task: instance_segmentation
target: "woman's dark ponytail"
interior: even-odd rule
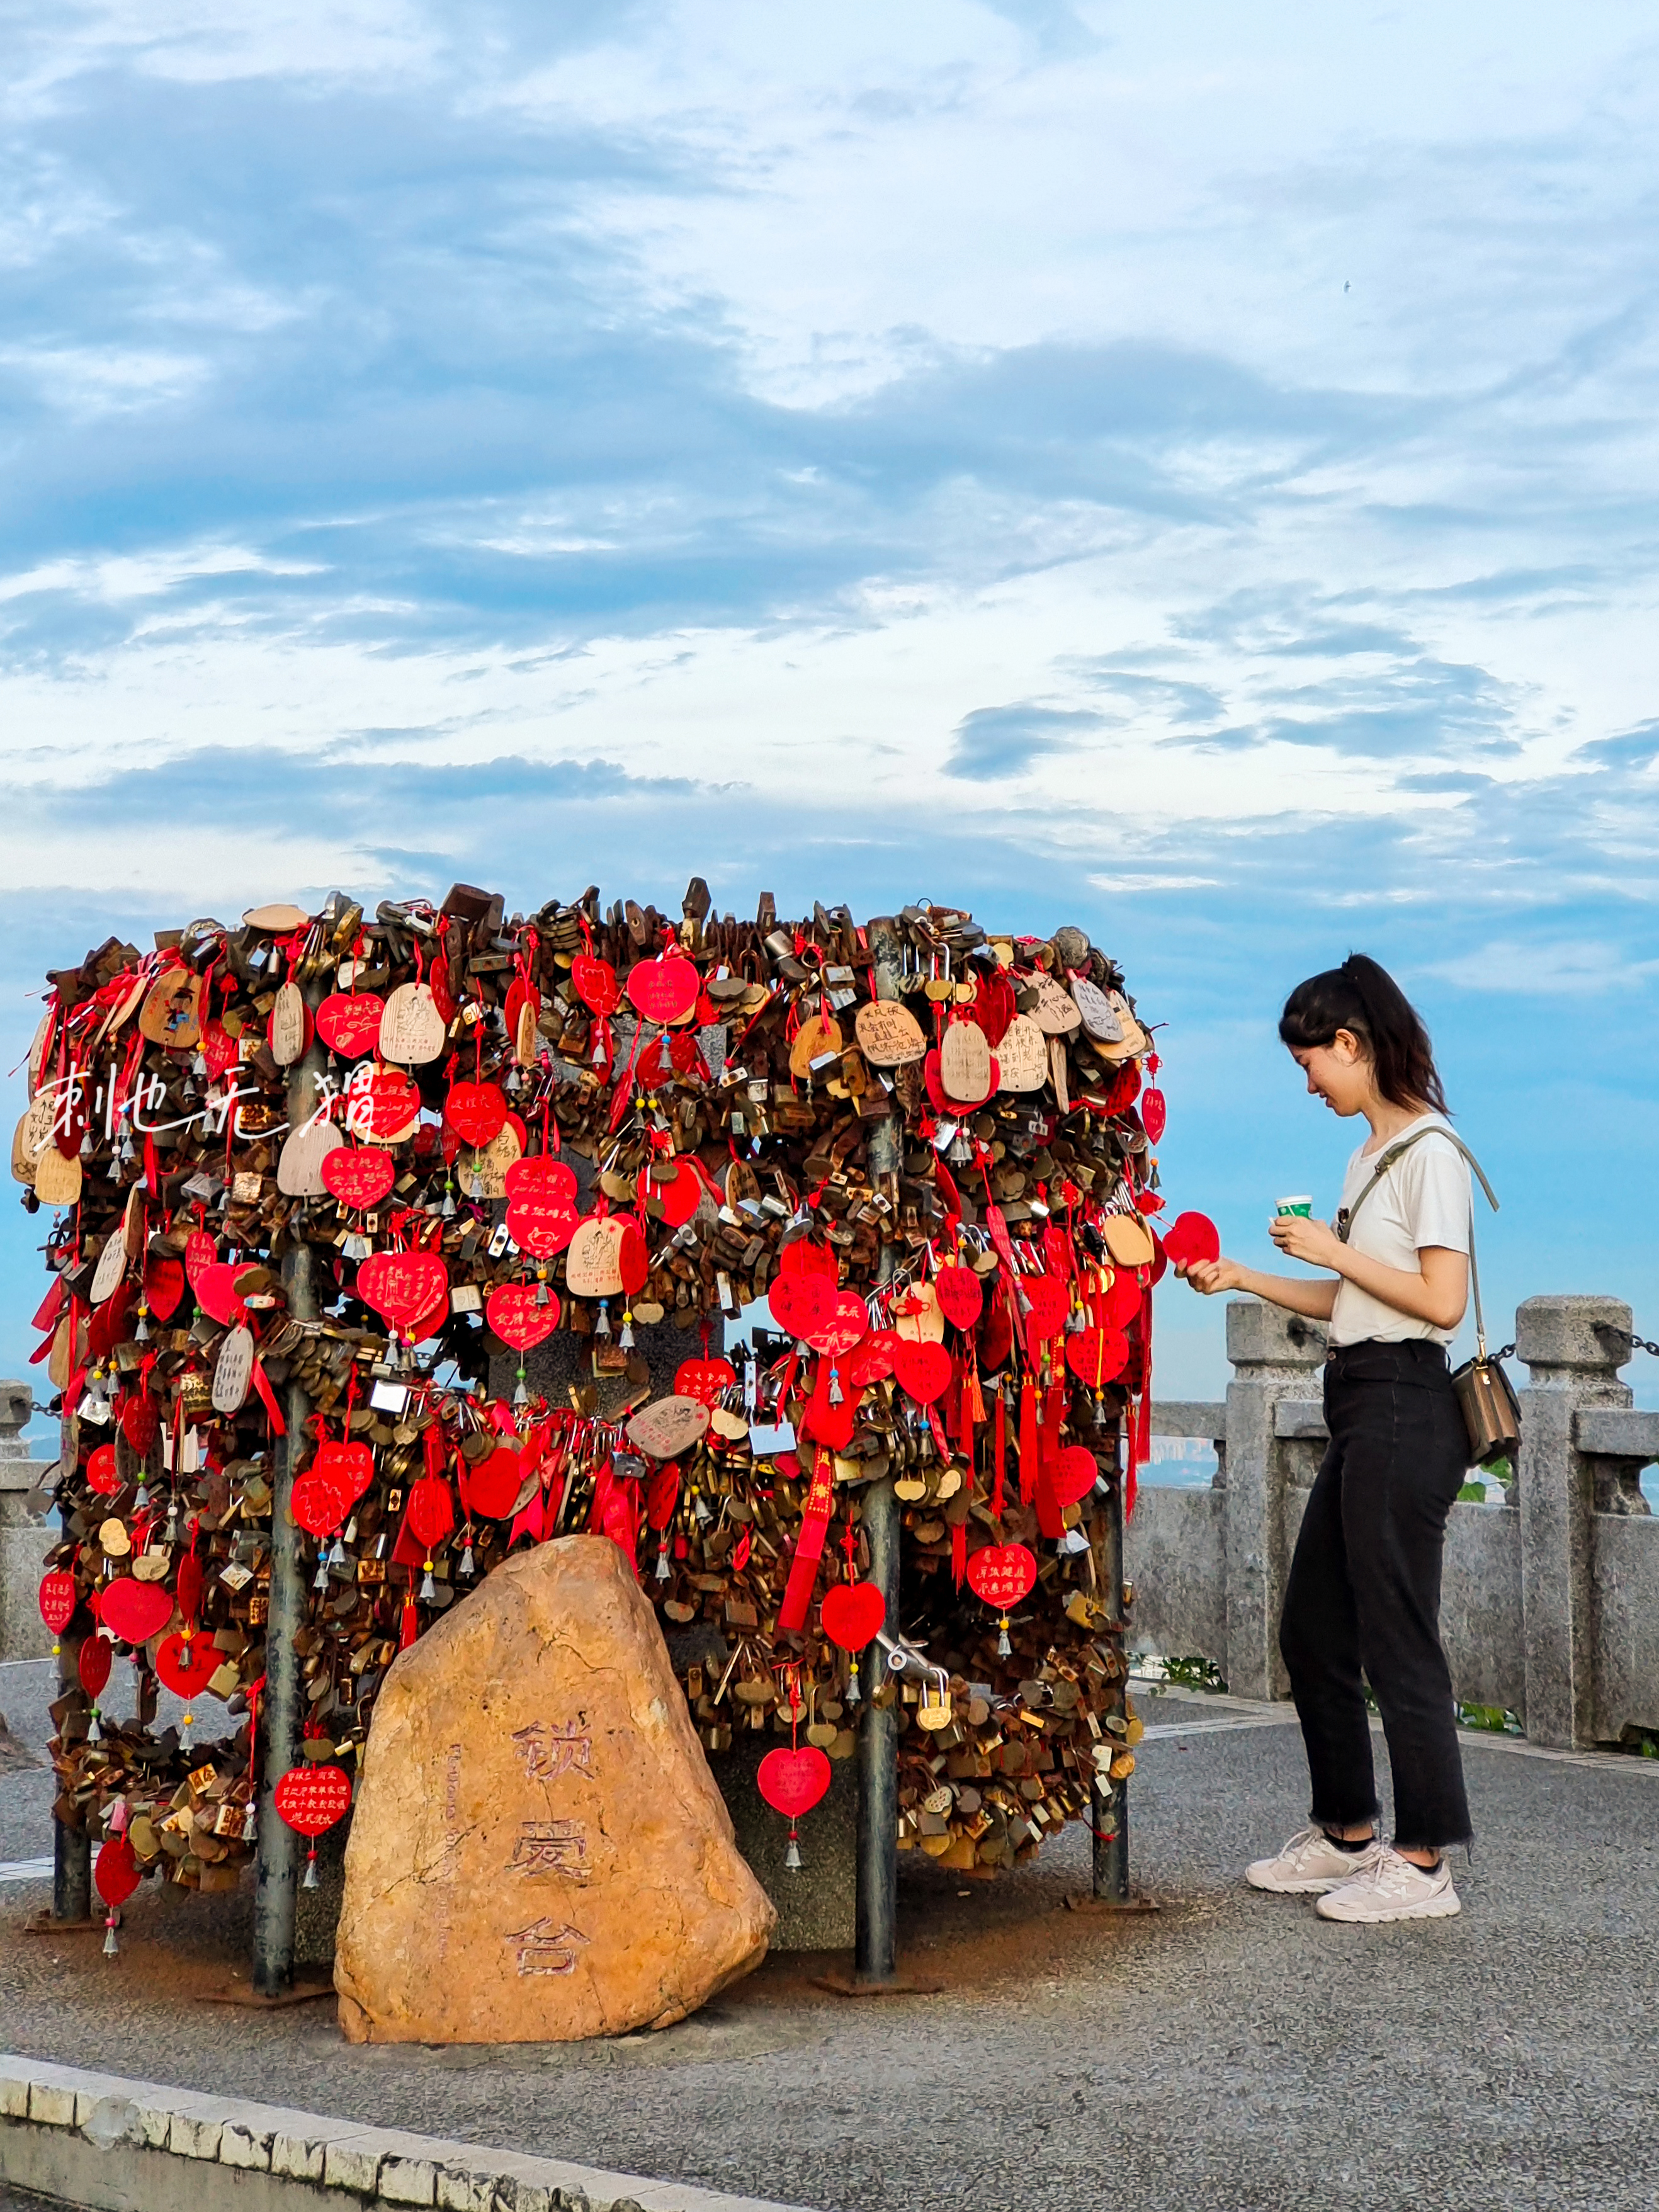
[[[1349,1030],[1366,1048],[1372,1060],[1377,1089],[1383,1098],[1401,1107],[1424,1103],[1442,1114],[1449,1113],[1427,1031],[1419,1016],[1387,971],[1366,956],[1353,953],[1337,969],[1323,972],[1300,983],[1286,1000],[1279,1026],[1280,1039],[1291,1048],[1307,1049],[1331,1045],[1340,1030]]]

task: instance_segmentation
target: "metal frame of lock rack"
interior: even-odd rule
[[[866,1702],[858,1744],[854,1988],[891,1988],[896,1982],[896,1869],[898,1811],[898,1713],[896,1697],[878,1704],[875,1693],[884,1676],[871,1647],[859,1662]],[[869,1547],[869,1577],[882,1591],[887,1623],[897,1626],[900,1596],[900,1515],[890,1474],[865,1491],[861,1516]],[[903,948],[890,918],[882,917],[869,924],[874,995],[889,1000],[900,995]],[[870,1133],[872,1178],[896,1191],[902,1164],[902,1136],[897,1115],[890,1114]],[[894,1246],[884,1243],[878,1280],[890,1280],[895,1263]]]
[[[274,1788],[299,1757],[301,1733],[301,1664],[294,1642],[305,1620],[306,1596],[300,1532],[289,1508],[297,1456],[305,1441],[305,1424],[313,1409],[302,1383],[289,1380],[284,1412],[286,1431],[276,1451],[272,1506],[270,1599],[266,1626],[265,1685],[255,1741],[261,1757],[255,1863],[252,1984],[255,1997],[276,2001],[289,1993],[293,1984],[301,1837],[276,1811]],[[303,1237],[295,1238],[283,1261],[283,1277],[288,1313],[296,1320],[315,1320],[319,1313],[313,1246]],[[293,1066],[285,1091],[289,1126],[298,1128],[315,1110],[318,1080],[326,1066],[326,1054],[314,1036],[307,1051]],[[308,1011],[313,1013],[325,994],[325,978],[313,977],[301,986]]]

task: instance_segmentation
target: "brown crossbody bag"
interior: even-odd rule
[[[1454,1371],[1451,1379],[1468,1433],[1472,1465],[1485,1466],[1504,1457],[1513,1462],[1520,1444],[1520,1410],[1517,1398],[1500,1363],[1503,1356],[1489,1354],[1484,1324],[1475,1246],[1474,1206],[1471,1194],[1469,1259],[1478,1346],[1475,1357]],[[1499,1204],[1476,1158],[1455,1134],[1446,1127],[1420,1130],[1382,1151],[1371,1177],[1350,1208],[1339,1211],[1334,1227],[1340,1242],[1348,1242],[1358,1212],[1385,1174],[1402,1155],[1428,1134],[1441,1134],[1451,1141],[1474,1171],[1494,1212]]]

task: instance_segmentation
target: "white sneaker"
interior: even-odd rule
[[[1292,1837],[1275,1856],[1252,1863],[1246,1870],[1247,1881],[1260,1889],[1285,1893],[1322,1893],[1348,1882],[1359,1870],[1367,1867],[1385,1847],[1375,1839],[1358,1851],[1340,1850],[1321,1826],[1310,1826]]]
[[[1376,1923],[1455,1916],[1461,1912],[1461,1902],[1453,1887],[1449,1863],[1443,1856],[1434,1869],[1424,1869],[1387,1845],[1346,1881],[1317,1899],[1316,1910],[1322,1917],[1352,1923]]]

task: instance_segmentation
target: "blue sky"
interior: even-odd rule
[[[589,882],[665,902],[696,870],[726,905],[945,897],[1022,927],[1077,920],[1124,963],[1167,1048],[1166,1182],[1255,1261],[1279,1189],[1333,1190],[1350,1137],[1301,1097],[1272,1031],[1286,988],[1358,945],[1395,967],[1431,1018],[1461,1122],[1506,1200],[1486,1244],[1495,1309],[1541,1288],[1614,1291],[1659,1334],[1653,856],[1659,828],[1656,655],[1659,31],[1636,4],[1131,7],[1045,0],[913,0],[904,8],[285,0],[30,7],[0,4],[0,712],[7,816],[0,985],[8,1067],[23,1049],[40,972],[102,938],[342,884],[373,896],[488,881],[525,906]],[[1162,1311],[1164,1386],[1185,1395],[1220,1387],[1219,1311],[1170,1292]],[[37,1235],[20,1212],[0,1255],[0,1366],[27,1358]]]

